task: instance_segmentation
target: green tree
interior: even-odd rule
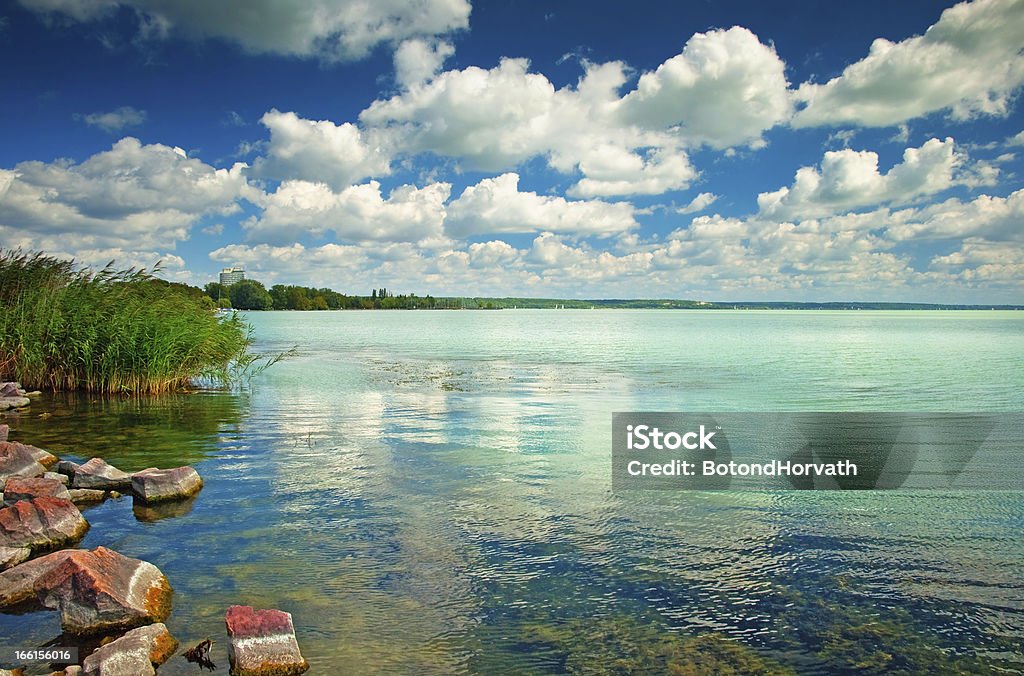
[[[229,287],[231,305],[236,309],[245,310],[267,310],[273,308],[273,300],[270,294],[261,283],[255,280],[243,280]]]

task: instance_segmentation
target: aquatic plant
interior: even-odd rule
[[[251,328],[237,315],[215,316],[212,302],[201,290],[155,278],[151,272],[136,269],[118,270],[111,263],[98,272],[40,253],[0,249],[0,380],[19,380],[26,388],[57,391],[78,390],[107,393],[156,394],[180,390],[200,380],[221,384],[231,383],[275,361],[248,352],[252,343]]]

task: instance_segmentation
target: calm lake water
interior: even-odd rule
[[[684,653],[690,638],[714,632],[801,672],[834,672],[853,665],[938,670],[973,656],[972,668],[1024,666],[1024,492],[647,492],[625,496],[610,491],[611,413],[624,410],[1024,412],[1024,312],[590,311],[252,313],[258,351],[272,352],[298,346],[298,354],[261,374],[241,393],[201,393],[145,401],[51,396],[14,421],[15,437],[79,460],[97,454],[126,470],[193,463],[207,483],[197,499],[171,513],[133,513],[131,500],[112,501],[84,512],[92,527],[82,547],[108,546],[159,565],[176,590],[170,629],[185,646],[211,636],[219,673],[228,673],[223,613],[234,602],[292,612],[299,642],[315,673],[598,673],[655,666],[667,654]],[[54,613],[21,616],[0,615],[0,645],[38,645],[59,635]],[[175,657],[161,673],[196,673],[196,668]]]

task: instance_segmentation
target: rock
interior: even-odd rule
[[[69,485],[70,480],[68,476],[64,474],[58,472],[54,472],[50,471],[44,473],[43,478],[55,480],[59,482],[66,487]]]
[[[8,436],[10,427],[6,424],[0,424],[0,441],[7,441]]]
[[[302,657],[295,637],[291,614],[278,610],[255,610],[249,606],[231,606],[224,615],[229,639],[229,658],[231,675],[240,676],[270,676],[300,674],[309,669],[309,664]]]
[[[4,382],[0,384],[0,397],[11,397],[18,396],[22,390],[19,383],[13,382]]]
[[[7,396],[5,397],[0,397],[0,411],[9,409],[22,408],[30,405],[31,401],[27,397],[17,396]]]
[[[10,501],[27,500],[37,497],[55,497],[67,500],[71,500],[67,489],[61,481],[44,477],[42,478],[33,478],[11,477],[4,483],[4,492],[5,500]]]
[[[26,500],[20,500],[11,505],[0,510],[0,547],[28,547],[34,551],[65,546],[76,542],[82,538],[88,529],[89,525],[74,504],[68,500],[54,497],[39,497]]]
[[[31,550],[26,547],[0,547],[0,571],[13,567],[27,560],[31,554]]]
[[[82,676],[83,670],[80,665],[69,665],[61,672],[55,672],[55,676]]]
[[[75,635],[109,633],[163,621],[170,614],[172,590],[165,576],[151,563],[127,557],[101,546],[93,550],[63,550],[23,563],[0,574],[0,608],[34,599],[45,607],[60,610],[62,630]]]
[[[139,501],[133,501],[132,511],[136,519],[143,522],[154,522],[169,518],[183,517],[192,511],[196,500],[194,496],[181,500],[168,501],[150,504]]]
[[[55,470],[59,473],[69,477],[69,479],[73,476],[80,466],[79,464],[71,461],[59,461]]]
[[[135,497],[143,503],[151,503],[188,498],[198,492],[203,486],[202,480],[197,472],[191,467],[184,466],[172,469],[163,469],[149,468],[133,474],[131,478],[131,486]]]
[[[105,491],[93,489],[71,489],[68,491],[70,500],[75,504],[93,504],[103,502],[108,494]]]
[[[34,446],[26,444],[18,444],[18,442],[14,442],[25,449],[36,461],[43,465],[48,469],[53,468],[58,462],[58,458],[49,452]]]
[[[83,671],[86,676],[131,676],[156,675],[155,668],[161,665],[177,651],[178,643],[171,635],[164,624],[157,623],[132,630],[115,640],[100,647],[84,660]]]
[[[108,490],[127,489],[131,488],[131,476],[124,472],[108,464],[100,458],[93,458],[75,469],[71,484],[75,488],[86,488]]]
[[[42,475],[47,469],[36,458],[27,446],[16,442],[0,441],[0,481],[4,481],[11,476],[33,477]]]
[[[42,396],[42,392],[38,390],[28,392],[24,392],[23,396],[27,398],[37,398]]]
[[[25,676],[25,671],[21,668],[17,668],[13,670],[9,670],[0,668],[0,676]]]

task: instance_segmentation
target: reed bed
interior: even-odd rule
[[[101,393],[158,394],[186,389],[198,382],[230,384],[245,374],[273,363],[249,352],[252,342],[251,329],[239,316],[216,317],[208,299],[193,288],[156,279],[149,271],[132,269],[120,270],[110,265],[96,272],[41,253],[0,249],[0,380],[16,380],[28,389],[59,391],[78,390]]]

